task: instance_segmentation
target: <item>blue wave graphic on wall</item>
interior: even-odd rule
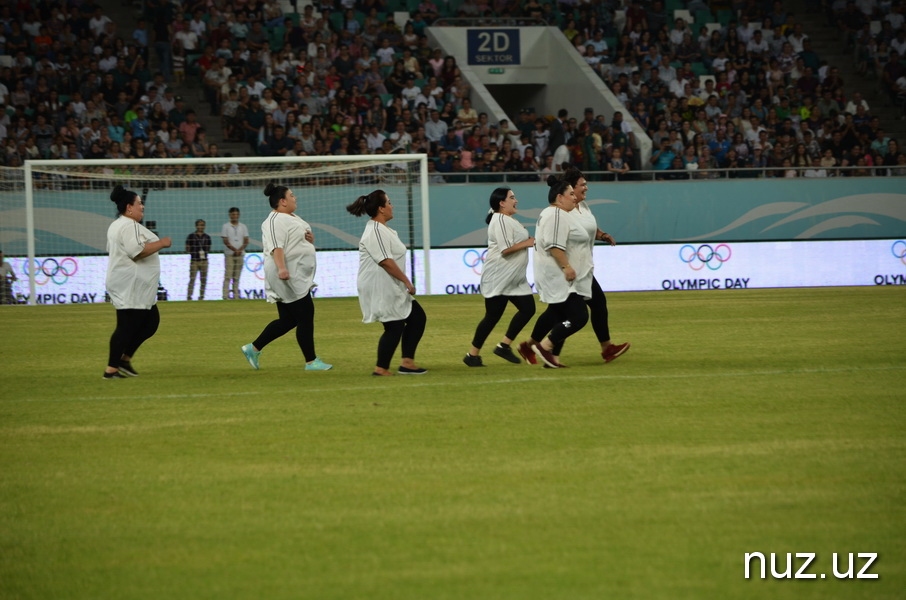
[[[798,202],[781,202],[766,204],[753,209],[721,228],[700,235],[682,238],[677,241],[688,241],[713,239],[751,224],[756,221],[778,215],[788,215],[763,227],[759,233],[764,233],[776,228],[806,219],[823,219],[819,224],[809,223],[805,228],[795,235],[795,239],[810,239],[830,231],[845,229],[861,225],[880,226],[880,223],[866,215],[890,218],[906,222],[906,194],[875,193],[855,195],[838,198],[812,206]]]

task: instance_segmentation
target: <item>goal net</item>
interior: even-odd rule
[[[420,294],[430,289],[427,156],[419,154],[386,156],[248,157],[227,158],[52,161],[28,161],[21,182],[24,195],[0,190],[3,238],[0,243],[14,271],[21,275],[16,296],[31,303],[101,302],[105,301],[106,231],[117,212],[108,195],[117,183],[135,192],[145,201],[144,225],[159,235],[172,237],[172,247],[161,252],[160,300],[186,300],[191,266],[185,243],[200,219],[212,241],[203,298],[210,301],[223,298],[226,247],[221,236],[231,208],[240,209],[240,222],[247,226],[250,238],[239,283],[240,298],[264,298],[261,224],[271,210],[262,189],[271,182],[291,188],[298,200],[297,214],[311,225],[318,251],[317,297],[355,296],[358,265],[358,242],[367,217],[355,218],[345,208],[359,196],[382,188],[394,203],[394,220],[389,224],[409,248],[406,270]],[[193,300],[199,297],[200,281],[195,281]],[[15,196],[24,197],[20,209],[14,208]]]

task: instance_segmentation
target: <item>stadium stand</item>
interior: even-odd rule
[[[906,108],[905,35],[902,3],[804,2],[800,5],[774,1],[717,2],[670,0],[583,3],[565,2],[370,0],[289,4],[288,0],[187,2],[147,0],[138,18],[112,17],[95,3],[38,2],[25,11],[4,0],[0,54],[0,136],[4,166],[18,166],[27,158],[191,157],[225,153],[275,155],[427,151],[435,161],[436,180],[454,181],[475,173],[514,173],[513,180],[541,179],[563,157],[587,170],[625,179],[640,170],[668,170],[681,162],[685,178],[766,176],[770,177],[904,174],[906,160],[897,140]],[[558,27],[627,108],[608,121],[591,106],[584,115],[566,118],[558,147],[551,147],[552,119],[523,106],[515,123],[497,123],[467,107],[470,91],[459,76],[456,59],[430,47],[423,30],[437,19],[535,18]],[[650,164],[638,164],[626,119],[636,119],[656,143]],[[817,46],[832,48],[838,35],[847,54],[819,54]]]

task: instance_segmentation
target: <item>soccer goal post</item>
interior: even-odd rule
[[[269,182],[289,187],[298,198],[297,214],[311,225],[318,251],[317,296],[355,296],[358,265],[358,242],[367,217],[355,218],[345,208],[359,196],[382,188],[394,203],[394,219],[389,224],[408,247],[407,270],[419,293],[430,292],[430,234],[427,156],[423,154],[397,154],[384,156],[338,156],[26,161],[24,168],[24,239],[4,248],[7,255],[21,254],[20,272],[28,275],[28,304],[103,300],[106,263],[106,229],[117,213],[108,195],[118,183],[135,192],[145,201],[144,225],[162,237],[172,237],[172,247],[162,252],[161,299],[185,300],[190,269],[185,239],[195,232],[195,221],[205,221],[205,232],[212,240],[204,299],[221,299],[225,247],[221,235],[232,207],[240,209],[240,221],[248,227],[250,240],[240,281],[241,298],[263,298],[263,262],[260,225],[271,209],[262,191]]]

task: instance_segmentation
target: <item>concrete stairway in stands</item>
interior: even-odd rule
[[[844,81],[844,90],[848,99],[854,91],[859,91],[869,105],[871,114],[879,117],[881,126],[889,137],[906,141],[906,120],[902,120],[902,113],[899,108],[891,104],[888,95],[882,92],[878,78],[868,78],[858,74],[855,51],[846,49],[842,34],[836,26],[829,25],[826,15],[822,12],[807,11],[804,0],[793,0],[789,5],[797,21],[802,24],[805,32],[811,39],[813,49],[821,59],[838,68]]]

